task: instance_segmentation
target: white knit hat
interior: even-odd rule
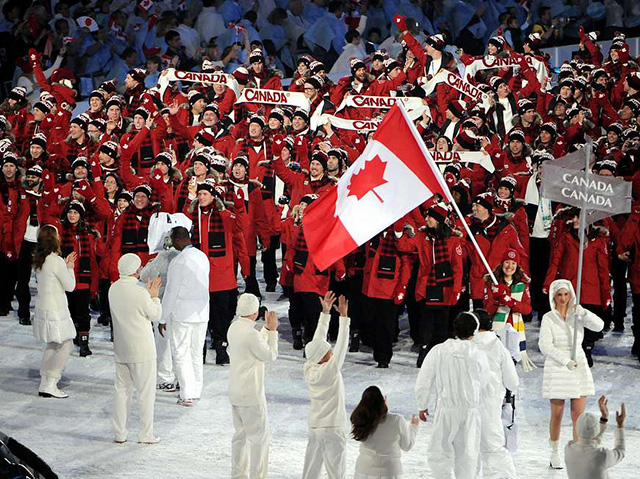
[[[595,439],[600,432],[599,420],[597,416],[592,413],[585,412],[578,417],[576,424],[576,431],[579,437],[583,439]]]
[[[260,305],[259,299],[254,295],[250,293],[244,293],[238,297],[237,304],[236,315],[242,317],[247,317],[252,315],[258,313]]]
[[[120,258],[118,262],[118,271],[121,277],[127,276],[131,276],[135,274],[141,266],[141,259],[135,254],[131,253],[127,253]]]
[[[326,354],[331,348],[331,346],[326,340],[322,339],[314,339],[305,346],[305,354],[308,362],[313,364],[317,364]]]

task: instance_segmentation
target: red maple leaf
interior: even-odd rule
[[[375,192],[375,188],[389,182],[383,178],[387,163],[383,162],[377,154],[374,158],[365,162],[364,168],[357,173],[352,175],[350,183],[347,187],[349,191],[348,196],[355,195],[359,201],[368,193],[372,192],[381,202],[385,201]]]

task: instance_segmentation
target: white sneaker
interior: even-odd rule
[[[138,442],[139,444],[148,445],[152,445],[157,444],[160,442],[160,438],[159,437],[155,437],[148,440],[139,440]]]
[[[179,398],[176,404],[187,407],[191,407],[194,405],[194,401],[191,399],[183,399]]]

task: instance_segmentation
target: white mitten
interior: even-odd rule
[[[525,351],[521,351],[521,355],[523,370],[526,373],[530,373],[533,369],[537,369],[537,367],[531,360],[528,356],[527,352]]]

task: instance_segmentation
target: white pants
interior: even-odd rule
[[[160,335],[157,329],[157,322],[154,326],[154,332],[157,357],[157,369],[158,383],[175,383],[175,378],[172,354],[171,355],[170,332],[170,323],[166,324],[167,328],[165,332],[165,336]]]
[[[505,439],[502,418],[502,408],[503,396],[490,398],[488,397],[482,401],[481,412],[481,444],[480,446],[482,463],[483,479],[513,479],[517,478],[514,464],[511,455],[505,446]]]
[[[206,338],[207,326],[207,322],[200,322],[196,323],[173,321],[170,327],[170,333],[172,352],[177,377],[180,384],[180,396],[183,400],[188,399],[198,399],[201,395],[203,384],[203,350]]]
[[[439,407],[436,411],[434,425],[430,443],[428,460],[434,477],[441,479],[475,479],[479,457],[480,435],[480,412],[476,409],[452,408]]]
[[[116,363],[115,386],[115,394],[112,418],[112,423],[116,441],[123,441],[127,439],[127,420],[133,389],[137,390],[140,422],[140,428],[138,438],[138,442],[148,442],[155,439],[153,430],[154,408],[156,389],[156,359],[151,361],[139,363]]]
[[[232,439],[232,479],[266,479],[268,472],[268,461],[270,437],[268,424],[266,404],[252,406],[232,406],[233,423],[235,428],[235,433]]]
[[[43,355],[43,359],[41,367],[41,376],[48,376],[58,380],[61,378],[61,374],[72,349],[72,340],[70,339],[60,343],[51,342],[47,343]]]
[[[325,428],[310,428],[308,442],[306,450],[303,474],[303,479],[317,479],[321,476],[323,462],[329,479],[344,479],[346,474],[346,437],[344,428],[340,427],[327,427]]]

